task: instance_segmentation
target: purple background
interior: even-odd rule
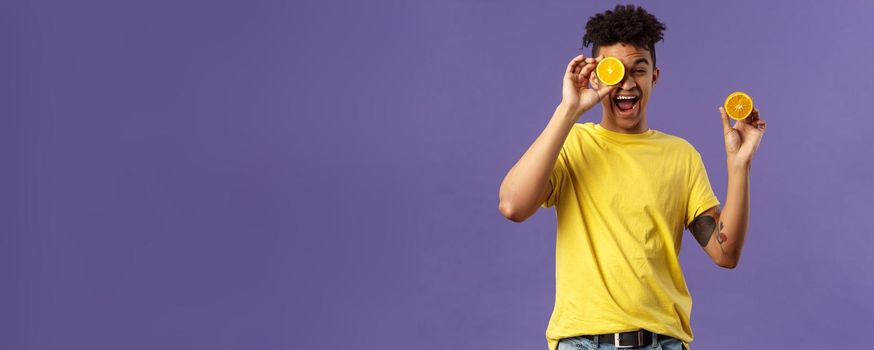
[[[615,3],[568,1],[291,1],[58,1],[16,0],[0,3],[0,136],[2,160],[0,207],[0,349],[545,349],[545,327],[553,306],[555,225],[554,209],[543,210],[521,225],[505,220],[498,212],[498,189],[503,176],[542,130],[560,98],[561,77],[566,64],[579,51],[585,20]],[[750,93],[770,126],[752,166],[750,229],[739,268],[727,271],[714,265],[686,231],[681,258],[693,298],[692,323],[696,349],[773,348],[813,349],[862,343],[874,323],[874,256],[871,252],[872,126],[874,5],[869,1],[693,2],[639,2],[668,25],[665,40],[656,48],[662,76],[649,107],[649,127],[686,138],[702,153],[716,194],[724,202],[726,182],[723,142],[717,108],[728,93],[739,89]],[[600,108],[579,121],[600,121]]]

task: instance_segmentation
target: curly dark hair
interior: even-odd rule
[[[592,16],[588,21],[585,27],[586,32],[583,38],[583,48],[593,44],[592,57],[597,56],[598,47],[621,43],[630,44],[638,48],[649,50],[652,56],[654,67],[656,58],[655,43],[663,40],[663,32],[667,27],[656,18],[641,7],[630,5],[618,5],[613,9]]]

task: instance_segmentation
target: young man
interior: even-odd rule
[[[661,40],[665,26],[642,8],[627,5],[593,16],[587,23],[583,46],[593,45],[592,58],[577,56],[568,64],[563,81],[563,98],[547,125],[501,183],[499,210],[506,218],[520,223],[535,213],[538,207],[555,207],[557,217],[555,306],[546,331],[548,349],[609,348],[633,347],[638,348],[688,349],[693,337],[690,325],[691,299],[678,258],[684,228],[688,228],[698,243],[718,266],[731,269],[738,264],[749,221],[749,166],[766,128],[756,109],[750,117],[731,125],[721,106],[720,110],[728,173],[727,199],[723,210],[712,190],[699,152],[684,139],[648,127],[646,108],[661,73],[656,64],[655,43]],[[599,83],[593,71],[600,60],[610,56],[620,59],[626,67],[625,79],[612,87]],[[578,119],[600,101],[603,108],[600,123],[577,123]]]

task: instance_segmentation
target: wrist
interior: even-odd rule
[[[727,158],[727,167],[730,172],[749,171],[751,167],[751,159],[733,158]]]
[[[556,114],[561,116],[566,119],[571,119],[575,121],[579,119],[579,117],[585,112],[577,110],[572,106],[563,102],[557,106],[556,110]]]

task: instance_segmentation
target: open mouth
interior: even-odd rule
[[[637,107],[640,99],[640,97],[632,95],[618,95],[613,98],[613,103],[620,115],[631,115]]]

